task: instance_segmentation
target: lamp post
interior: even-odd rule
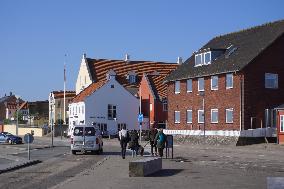
[[[15,97],[17,98],[16,101],[17,106],[17,110],[16,113],[17,111],[16,115],[17,119],[16,126],[16,134],[18,137],[18,124],[19,126],[18,122],[18,118],[19,106],[19,97]]]
[[[51,130],[51,147],[54,147],[53,140],[54,136],[54,132],[53,117],[53,108],[55,101],[54,103],[54,98],[51,92],[49,97],[50,103],[50,116]]]

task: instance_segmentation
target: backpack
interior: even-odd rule
[[[161,144],[164,144],[166,140],[166,137],[164,133],[160,133],[159,136],[158,142]]]

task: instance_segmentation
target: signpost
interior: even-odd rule
[[[24,140],[26,144],[27,142],[28,146],[28,160],[30,160],[30,145],[29,147],[30,143],[32,143],[34,139],[34,138],[32,134],[28,133],[26,135],[25,133]]]
[[[141,145],[142,135],[142,126],[143,118],[143,114],[140,113],[138,116],[139,127],[140,131],[140,143]]]

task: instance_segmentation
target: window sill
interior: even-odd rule
[[[175,122],[175,124],[180,124],[180,122]]]
[[[187,124],[192,124],[192,122],[187,122]]]
[[[211,124],[218,124],[218,122],[211,122]]]
[[[175,94],[180,94],[180,92],[175,92]]]
[[[226,89],[233,89],[233,87],[226,87]]]
[[[217,89],[212,89],[211,87],[211,91],[218,91],[218,87]]]
[[[235,122],[226,122],[226,124],[233,124]]]
[[[192,91],[187,91],[187,93],[192,93]]]

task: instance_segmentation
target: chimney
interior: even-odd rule
[[[11,97],[13,95],[11,91],[10,94]]]
[[[130,60],[130,56],[131,55],[127,54],[125,56],[125,62],[129,62]]]
[[[178,57],[177,63],[180,64],[182,64],[183,63],[182,58],[183,57]]]

